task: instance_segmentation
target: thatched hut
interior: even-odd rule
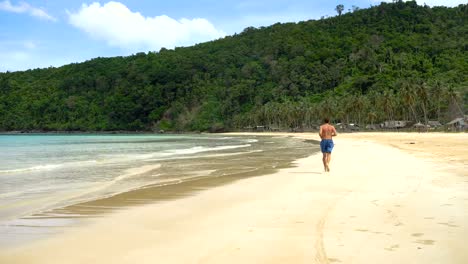
[[[444,126],[446,126],[448,130],[457,130],[461,131],[465,129],[466,127],[467,119],[466,115],[465,117],[462,117],[456,118],[453,120],[449,122]]]

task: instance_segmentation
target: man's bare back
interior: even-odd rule
[[[327,123],[324,124],[320,126],[320,130],[319,134],[322,140],[323,139],[332,139],[333,136],[336,136],[336,129],[331,125]]]

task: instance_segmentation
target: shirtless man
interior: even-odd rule
[[[329,124],[329,120],[330,119],[326,118],[324,120],[324,124],[320,126],[319,136],[322,139],[320,143],[321,150],[323,154],[323,162],[325,171],[328,172],[330,171],[329,165],[331,158],[331,153],[334,146],[333,142],[332,137],[337,135],[336,130],[333,126]]]

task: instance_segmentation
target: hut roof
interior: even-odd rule
[[[465,119],[463,118],[457,118],[453,120],[446,124],[448,125],[452,125],[456,123],[461,122]]]
[[[433,126],[441,126],[441,123],[438,121],[428,121],[428,125]]]
[[[427,126],[419,122],[415,124],[414,123],[413,127],[425,127]]]

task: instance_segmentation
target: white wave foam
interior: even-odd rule
[[[194,147],[188,149],[168,150],[170,151],[160,153],[156,153],[153,158],[162,157],[168,157],[184,155],[196,154],[199,153],[213,151],[225,150],[241,148],[249,147],[252,145],[248,144],[247,144],[242,145],[221,146],[213,147],[204,147],[200,146]]]
[[[118,194],[122,192],[130,191],[134,189],[141,188],[141,186],[132,186],[130,185],[123,189],[112,189],[112,186],[120,181],[155,170],[162,166],[159,164],[154,164],[150,165],[146,165],[139,167],[131,168],[124,171],[123,174],[109,181],[98,183],[94,187],[81,190],[76,192],[58,196],[60,201],[53,204],[49,204],[48,209],[62,207],[72,204],[75,204],[80,202],[84,202],[100,198],[104,198]],[[159,176],[159,174],[152,174],[153,177]]]
[[[263,152],[263,150],[251,150],[253,151],[240,152],[228,153],[218,154],[208,155],[200,156],[204,158],[211,157],[221,157],[230,156],[243,155],[247,154]]]
[[[31,171],[52,170],[60,168],[76,167],[85,165],[96,164],[109,164],[118,163],[141,160],[157,160],[161,158],[169,158],[178,156],[183,155],[189,155],[204,152],[226,150],[240,148],[250,147],[250,144],[246,144],[242,145],[221,146],[213,147],[207,147],[199,146],[186,149],[167,150],[167,151],[151,153],[141,154],[111,155],[104,157],[98,157],[97,159],[71,162],[67,162],[60,164],[51,164],[41,165],[25,168],[14,169],[6,170],[0,170],[0,174],[6,174],[26,172]]]
[[[21,190],[23,191],[14,191],[10,192],[0,193],[0,199],[12,197],[18,197],[23,194],[27,192],[25,191]],[[0,207],[1,209],[1,205]]]
[[[96,188],[89,189],[85,192],[80,195],[81,196],[99,193],[103,191],[108,190],[110,191],[110,195],[114,195],[119,192],[115,190],[109,190],[113,188],[112,187],[112,186],[121,181],[135,176],[150,172],[150,171],[155,170],[161,167],[161,165],[159,164],[154,164],[150,165],[146,165],[125,170],[122,174],[109,181],[104,182],[94,187]],[[123,190],[127,191],[131,189],[132,188],[128,189]]]
[[[100,163],[100,161],[96,160],[83,160],[85,161],[80,161],[66,162],[59,164],[52,164],[40,165],[24,168],[13,169],[5,170],[0,170],[0,175],[3,174],[7,174],[18,173],[36,171],[43,171],[52,170],[60,168],[64,168],[82,166],[88,164],[93,164]]]
[[[6,170],[0,170],[0,174],[15,173],[31,171],[46,170],[50,170],[58,168],[64,166],[61,164],[49,164],[45,165],[41,165],[25,168],[14,169]]]
[[[121,155],[112,157],[112,156],[107,157],[106,162],[111,163],[117,163],[136,160],[145,160],[149,161],[154,160],[161,160],[161,158],[168,158],[177,157],[183,155],[188,155],[195,154],[203,152],[226,150],[240,148],[250,147],[250,144],[245,144],[243,145],[220,146],[214,147],[208,147],[198,146],[190,148],[184,149],[177,149],[145,154],[133,154]]]
[[[147,172],[160,168],[162,166],[159,164],[154,164],[152,165],[147,165],[139,167],[133,168],[128,169],[124,171],[124,174],[120,175],[110,182],[113,183],[114,183],[130,177],[146,173]]]
[[[211,154],[205,155],[201,155],[194,158],[200,158],[219,157],[230,156],[243,155],[247,154],[263,152],[263,150],[253,150],[251,151],[242,152],[224,153]],[[179,156],[177,157],[170,158],[176,160],[183,159],[192,159],[195,157],[191,156]],[[160,161],[165,159],[157,158],[152,159],[146,160],[149,161]]]

